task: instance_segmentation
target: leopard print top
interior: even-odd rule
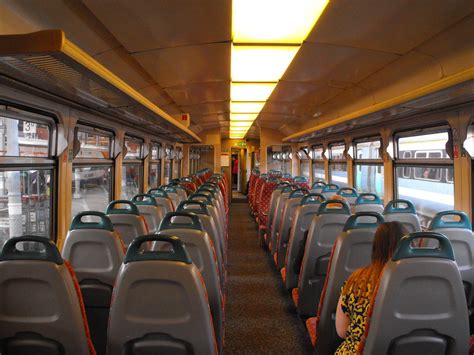
[[[373,290],[370,284],[367,285],[367,289],[360,293],[360,296],[356,296],[353,289],[346,289],[346,283],[344,283],[341,289],[341,306],[342,310],[349,318],[350,322],[347,330],[345,339],[336,350],[335,355],[350,355],[357,354],[357,350],[360,342],[364,334],[367,322],[367,316],[370,303],[370,296]]]

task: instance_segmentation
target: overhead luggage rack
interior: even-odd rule
[[[130,124],[138,125],[155,133],[159,136],[184,143],[198,143],[202,140],[193,132],[179,123],[169,115],[83,51],[67,39],[64,32],[60,30],[47,30],[29,34],[0,36],[0,82],[10,78],[59,97],[73,102],[92,110],[96,110]]]

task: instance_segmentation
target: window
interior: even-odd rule
[[[72,217],[83,211],[105,211],[108,204],[112,199],[113,183],[113,169],[112,150],[113,136],[112,132],[107,131],[83,125],[78,125],[75,132],[75,142],[79,144],[79,149],[73,161],[72,188]]]
[[[199,170],[200,153],[199,149],[191,149],[189,155],[190,174],[194,174],[195,172]]]
[[[329,168],[329,175],[330,182],[338,185],[341,187],[348,187],[347,164],[344,154],[345,148],[345,143],[334,143],[329,146],[330,155]]]
[[[275,170],[276,171],[282,171],[283,169],[283,154],[281,150],[275,150],[279,148],[279,147],[271,147],[267,148],[267,171]]]
[[[284,148],[281,154],[282,162],[283,160],[282,168],[282,172],[288,174],[292,174],[292,157],[291,148]]]
[[[53,195],[56,172],[53,147],[56,136],[54,120],[50,117],[6,106],[0,106],[0,250],[9,238],[30,234],[53,238],[53,220],[54,212]],[[24,248],[36,248],[40,247],[33,244],[24,245]]]
[[[174,149],[171,145],[167,145],[165,149],[165,155],[164,176],[164,184],[169,184],[169,183],[172,179],[172,163],[174,156]]]
[[[300,167],[300,171],[299,175],[304,176],[306,177],[309,182],[310,178],[310,163],[309,148],[305,147],[305,148],[300,149],[297,153],[299,159]]]
[[[360,192],[368,192],[375,193],[381,197],[384,195],[384,176],[383,161],[380,153],[381,143],[381,139],[369,139],[365,140],[359,140],[354,142],[354,154],[355,152],[354,161],[355,162],[354,169],[354,180],[356,189]]]
[[[322,180],[326,180],[325,171],[325,167],[323,153],[323,146],[314,146],[311,151],[311,155],[313,171],[313,181]]]
[[[175,151],[175,155],[173,164],[174,172],[173,176],[176,178],[180,178],[181,176],[181,169],[182,163],[183,153],[181,148],[176,148]]]
[[[143,174],[143,147],[144,143],[142,139],[126,136],[124,144],[125,149],[122,170],[122,188],[121,199],[130,199],[137,194],[141,192],[142,188]]]
[[[151,145],[151,155],[149,165],[149,188],[157,188],[161,183],[161,169],[162,159],[163,153],[161,144],[152,142]]]
[[[416,207],[422,226],[426,227],[437,212],[454,208],[453,163],[446,151],[446,146],[449,141],[448,127],[425,130],[415,132],[406,132],[395,136],[397,147],[395,166],[395,172],[396,196],[413,202]]]

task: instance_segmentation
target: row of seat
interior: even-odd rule
[[[228,208],[226,194],[228,183],[225,177],[206,171],[199,180],[187,179],[187,192],[196,191],[184,201],[176,200],[171,211],[169,204],[163,211],[159,207],[159,198],[171,200],[170,195],[181,189],[164,188],[136,197],[131,201],[113,203],[109,211],[122,209],[126,211],[105,214],[98,212],[86,212],[76,216],[71,225],[61,256],[53,243],[42,237],[24,237],[9,239],[0,257],[0,287],[4,310],[0,315],[0,348],[2,353],[69,354],[104,354],[107,341],[109,354],[178,353],[217,353],[222,350],[223,337],[226,235],[217,226],[223,223],[222,228],[227,231],[227,216]],[[139,224],[148,234],[147,227],[157,225],[146,221],[162,218],[152,234],[131,238],[138,232],[133,230]],[[43,245],[41,252],[24,251],[21,244],[25,242],[36,242]],[[122,235],[128,240],[128,249],[123,242]]]
[[[334,316],[341,286],[345,279],[356,269],[366,265],[370,262],[373,236],[378,225],[384,221],[401,221],[410,233],[422,231],[413,203],[405,200],[393,200],[384,207],[382,201],[374,194],[359,194],[351,188],[340,189],[335,185],[319,182],[313,185],[311,191],[287,182],[265,177],[254,177],[255,184],[260,178],[262,186],[261,191],[269,188],[270,194],[268,205],[260,204],[256,215],[268,215],[266,226],[259,225],[259,238],[264,245],[268,246],[287,289],[291,292],[299,315],[305,319],[309,317],[306,324],[318,354],[327,354],[333,352],[336,346],[335,339]],[[456,256],[456,272],[461,276],[469,306],[472,301],[471,289],[473,270],[473,239],[470,225],[466,223],[466,216],[456,211],[448,211],[436,216],[431,225],[432,229],[449,236],[449,247]],[[449,292],[456,292],[456,302],[450,302],[451,311],[448,324],[459,318],[461,322],[449,334],[457,333],[457,345],[447,344],[443,337],[439,338],[428,331],[426,339],[435,343],[434,348],[445,346],[458,349],[464,349],[468,341],[461,341],[466,335],[466,299],[459,301],[459,287],[451,285]],[[410,248],[422,246],[426,248],[414,251],[424,254],[430,244],[443,243],[430,235],[415,234],[410,240]],[[396,343],[393,349],[410,349],[410,342],[418,341],[419,335],[402,337],[401,343]],[[345,198],[343,200],[325,200],[335,193]],[[443,316],[431,307],[433,319]],[[436,301],[447,303],[453,299],[448,295],[446,299]],[[390,353],[386,348],[382,351],[366,353]],[[382,342],[387,340],[388,332]],[[383,308],[388,306],[382,301]],[[449,222],[444,219],[451,216]],[[448,292],[446,286],[442,292]],[[379,341],[377,349],[381,349]],[[265,232],[262,238],[262,228]],[[417,240],[416,244],[411,240]]]

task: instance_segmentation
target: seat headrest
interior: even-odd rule
[[[157,206],[157,203],[155,197],[150,194],[137,194],[130,200],[136,205],[144,205]]]
[[[392,261],[398,261],[402,259],[425,257],[443,258],[455,261],[454,252],[451,244],[448,238],[443,234],[435,232],[414,232],[405,236],[399,241],[392,257]],[[434,239],[438,241],[438,248],[414,248],[412,241],[419,238],[426,239]]]
[[[139,216],[141,214],[140,213],[137,207],[133,202],[126,200],[116,200],[111,202],[110,202],[106,209],[106,213],[107,215],[116,214],[130,214]],[[115,207],[119,205],[125,206],[125,208],[117,208]]]
[[[302,199],[300,203],[301,206],[311,204],[320,204],[325,201],[326,201],[326,199],[323,194],[317,193],[308,193],[310,194],[306,194]]]
[[[343,187],[339,189],[336,194],[341,196],[344,197],[358,197],[358,193],[356,189],[351,187]]]
[[[369,211],[364,211],[362,212],[358,212],[350,216],[346,222],[343,231],[347,231],[357,229],[369,229],[376,228],[384,222],[384,218],[380,213]],[[373,222],[368,222],[368,220],[373,220]]]
[[[298,197],[303,197],[301,196],[307,195],[309,194],[309,190],[305,188],[297,188],[290,193],[289,198],[290,199]]]
[[[325,201],[321,203],[317,213],[317,215],[330,214],[342,214],[351,215],[351,211],[349,206],[346,201],[338,200],[334,199],[330,199]]]
[[[416,210],[415,207],[411,201],[403,199],[395,199],[391,201],[385,206],[385,208],[383,214],[404,213],[416,214]],[[402,206],[404,205],[405,207]]]
[[[355,202],[355,205],[368,204],[378,204],[383,205],[383,203],[379,196],[373,193],[360,193]]]
[[[320,188],[324,188],[322,187],[326,186],[326,182],[319,180],[321,181],[317,181],[312,184],[311,189]]]
[[[330,183],[324,186],[322,190],[322,193],[335,193],[340,189],[339,185]]]
[[[450,211],[445,211],[437,213],[432,220],[430,224],[429,229],[434,230],[432,229],[450,228],[467,229],[472,230],[472,225],[467,214],[461,211],[449,210]],[[445,218],[450,216],[459,219],[457,220],[446,220]]]
[[[48,238],[36,236],[22,236],[20,237],[15,237],[8,239],[4,246],[0,255],[0,261],[30,260],[51,262],[61,266],[64,262],[55,244]],[[23,251],[18,249],[17,245],[23,242],[33,242],[41,244],[43,247],[43,251]]]
[[[160,188],[150,188],[147,193],[152,196],[155,197],[169,198],[168,195],[168,193]]]
[[[199,214],[209,215],[209,211],[206,204],[202,202],[195,200],[187,200],[180,202],[176,210],[178,211],[182,211],[193,212]],[[195,208],[185,208],[189,206],[193,206]]]
[[[160,231],[168,229],[193,229],[203,231],[203,227],[198,215],[192,212],[181,210],[182,211],[171,212],[166,214],[161,222],[159,229]],[[178,222],[174,221],[175,217],[180,217]],[[187,220],[189,222],[183,222],[183,220]]]
[[[98,229],[110,231],[114,231],[113,225],[111,221],[104,213],[96,211],[85,211],[78,214],[74,217],[72,221],[69,229],[70,231],[74,230],[85,229]],[[83,220],[84,217],[90,217],[88,216],[98,217],[100,220],[97,222],[88,222]]]
[[[148,261],[176,261],[188,264],[192,264],[191,258],[189,256],[182,241],[177,236],[161,235],[146,235],[135,238],[133,242],[129,246],[124,259],[124,265],[131,262]],[[165,251],[161,250],[157,251],[144,251],[140,248],[142,244],[147,242],[165,242],[171,244],[172,248],[173,249]]]

